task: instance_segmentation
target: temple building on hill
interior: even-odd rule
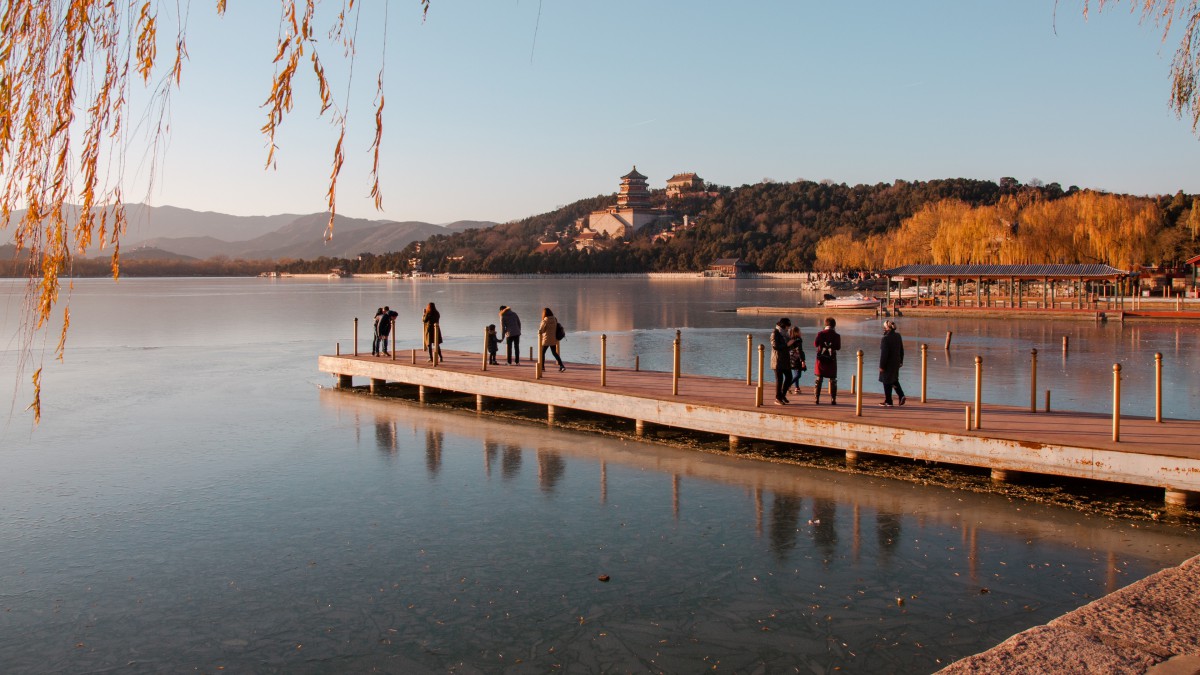
[[[594,211],[587,217],[585,226],[582,218],[576,223],[583,232],[589,231],[615,239],[627,239],[636,231],[662,217],[669,215],[665,211],[651,208],[650,191],[647,184],[647,177],[639,173],[634,165],[632,172],[622,176],[616,205],[603,210]]]
[[[666,194],[668,198],[678,197],[683,194],[701,191],[704,189],[704,182],[695,172],[690,173],[680,173],[673,176],[667,180]]]

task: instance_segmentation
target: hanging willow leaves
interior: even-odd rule
[[[120,239],[127,226],[120,185],[131,142],[126,124],[131,88],[138,81],[150,94],[143,121],[152,146],[150,181],[157,172],[156,160],[166,135],[171,89],[180,85],[187,56],[185,31],[187,3],[161,5],[181,12],[169,61],[159,51],[163,20],[171,13],[160,13],[160,0],[6,0],[0,7],[0,135],[0,174],[5,178],[0,194],[0,230],[10,230],[29,279],[19,337],[21,371],[30,363],[36,333],[47,328],[63,291],[62,280],[70,278],[72,259],[94,245],[111,252],[112,276],[120,274]],[[277,132],[295,102],[293,84],[303,58],[311,65],[321,112],[330,115],[337,132],[327,194],[330,218],[326,237],[331,235],[349,114],[349,85],[346,102],[338,105],[318,51],[323,42],[314,29],[318,0],[281,0],[274,74],[265,103],[266,120],[261,129],[267,141],[267,166],[274,167],[278,157]],[[343,0],[328,38],[353,66],[355,34],[348,21],[358,24],[360,2]],[[383,68],[376,81],[371,195],[377,207],[382,205],[378,171],[383,122]],[[39,362],[32,377],[33,394],[30,406],[36,423],[41,417],[42,367]],[[65,300],[54,358],[61,360],[65,354],[69,315]],[[225,14],[227,0],[216,0],[217,15]],[[419,0],[423,17],[428,13],[430,0]]]

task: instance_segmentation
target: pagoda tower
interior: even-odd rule
[[[621,178],[621,182],[617,200],[617,209],[643,209],[651,207],[650,192],[647,183],[647,177],[639,173],[634,165],[633,170]]]

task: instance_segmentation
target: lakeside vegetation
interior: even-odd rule
[[[1176,267],[1196,252],[1200,221],[1200,198],[1180,192],[1167,198],[1117,195],[1035,182],[1027,185],[1006,177],[999,182],[959,179],[912,181],[850,186],[828,182],[765,182],[733,188],[709,185],[707,191],[668,201],[664,191],[653,192],[654,205],[668,207],[681,221],[686,214],[690,226],[665,232],[661,227],[645,227],[626,241],[600,239],[592,249],[577,250],[571,246],[577,219],[614,203],[613,195],[584,199],[554,211],[485,229],[437,236],[388,254],[364,253],[354,259],[323,258],[278,265],[279,272],[320,274],[338,266],[349,273],[411,272],[415,260],[423,271],[435,273],[607,273],[701,271],[717,258],[740,258],[762,272],[877,270],[908,263],[1105,263],[1128,269],[1142,264]],[[545,253],[533,252],[541,241],[559,241],[559,249]]]
[[[248,260],[219,257],[197,260],[166,254],[160,260],[137,250],[122,254],[120,272],[129,276],[252,276],[265,272],[324,274],[337,267],[350,274],[412,272],[416,263],[423,272],[510,274],[700,272],[717,258],[740,258],[760,272],[874,271],[906,264],[963,264],[1106,263],[1125,270],[1147,265],[1175,268],[1200,251],[1200,197],[1178,193],[1160,198],[1119,195],[1005,178],[998,182],[963,179],[912,181],[850,186],[828,182],[764,182],[735,188],[711,185],[701,192],[669,200],[662,190],[652,193],[653,204],[673,212],[675,227],[659,224],[644,227],[627,241],[599,238],[589,250],[573,248],[578,220],[615,203],[614,195],[601,195],[580,200],[549,212],[492,227],[434,236],[392,252],[365,251],[352,258],[322,257],[313,259]],[[111,258],[73,258],[70,274],[77,277],[111,276]],[[26,263],[4,253],[10,247],[0,247],[0,276],[27,277]],[[540,242],[558,241],[558,250],[534,253]]]

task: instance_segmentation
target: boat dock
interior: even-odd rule
[[[1186,506],[1200,502],[1200,420],[1174,420],[1124,416],[1119,421],[1119,440],[1115,440],[1112,415],[1069,411],[1031,412],[1029,408],[982,404],[978,411],[968,411],[971,402],[908,397],[907,406],[877,407],[878,395],[864,394],[861,407],[851,392],[840,390],[837,406],[813,404],[810,386],[789,405],[760,405],[756,387],[742,380],[666,372],[570,363],[564,373],[552,367],[537,380],[534,363],[483,366],[480,353],[444,351],[444,360],[434,367],[422,353],[403,351],[393,357],[336,354],[318,356],[318,370],[334,375],[338,387],[352,387],[357,377],[374,390],[390,383],[415,387],[420,400],[438,390],[476,396],[476,410],[486,412],[490,398],[546,406],[548,423],[553,423],[558,410],[573,410],[633,420],[639,436],[649,424],[728,436],[731,449],[753,440],[789,443],[844,452],[849,463],[861,455],[877,455],[990,469],[993,480],[1011,480],[1023,472],[1162,488],[1167,505]]]

